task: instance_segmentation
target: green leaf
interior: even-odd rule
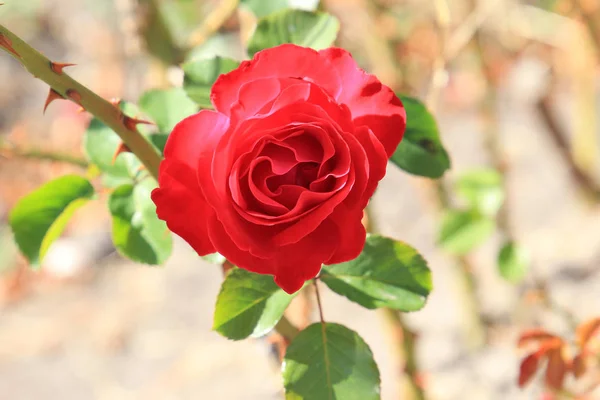
[[[447,251],[458,255],[462,255],[467,253],[488,239],[493,233],[495,229],[495,220],[472,211],[461,211],[453,210],[446,213],[443,219],[438,241],[442,248]]]
[[[530,255],[526,248],[523,247],[512,241],[505,243],[499,252],[498,257],[498,264],[500,275],[509,282],[516,283],[520,282],[528,272],[530,264]]]
[[[114,155],[122,141],[118,135],[110,128],[96,118],[93,118],[90,123],[83,137],[83,143],[84,151],[89,160],[94,164],[104,173],[103,182],[107,187],[115,187],[121,184],[132,182],[142,165],[134,154],[128,152],[119,154],[117,158],[113,161]],[[138,110],[136,106],[130,103],[125,102],[121,102],[119,106],[129,116],[137,116]],[[141,125],[137,127],[143,134],[147,134],[149,130],[144,129]]]
[[[241,0],[241,4],[249,8],[256,17],[261,18],[266,16],[272,13],[288,8],[289,4],[289,0],[272,0],[268,1],[262,0]]]
[[[200,59],[209,59],[217,56],[239,60],[246,58],[247,54],[246,48],[242,42],[239,32],[224,32],[222,33],[217,33],[209,37],[205,42],[200,45],[195,47],[189,51],[186,57],[185,61],[194,61]]]
[[[156,148],[162,153],[164,153],[164,150],[169,134],[165,133],[156,133],[149,136],[149,139]]]
[[[213,108],[210,99],[211,88],[218,77],[222,74],[227,73],[238,67],[239,62],[229,58],[217,57],[207,59],[201,59],[188,62],[183,64],[184,76],[184,82],[183,87],[187,96],[195,102],[199,106],[203,108]]]
[[[139,100],[139,106],[143,112],[152,118],[161,133],[170,133],[178,122],[191,115],[198,112],[198,106],[188,97],[183,89],[179,88],[165,89],[167,90],[157,89],[151,90],[144,93]]]
[[[300,10],[286,9],[281,11],[277,12],[259,20],[257,27],[248,44],[248,51],[251,57],[258,51],[286,43],[291,43],[306,47],[310,47],[316,50],[320,50],[330,47],[334,42],[337,36],[340,24],[336,18],[328,14]]]
[[[324,267],[321,273],[321,280],[332,290],[369,309],[385,307],[403,311],[413,311],[421,309],[425,304],[427,297],[432,289],[431,274],[426,262],[416,250],[404,243],[376,235],[369,235],[362,253],[356,259],[343,263]]]
[[[209,263],[213,264],[222,265],[226,260],[226,258],[219,253],[217,252],[215,253],[210,254],[200,257],[204,260]]]
[[[18,247],[32,265],[37,266],[42,260],[51,244],[60,236],[73,213],[94,195],[94,189],[88,180],[74,175],[67,175],[47,183],[21,199],[12,210],[9,216],[9,221]]]
[[[422,102],[414,98],[402,95],[397,96],[402,100],[407,114],[407,124],[405,133],[403,139],[394,153],[391,158],[392,162],[402,169],[411,174],[433,178],[440,178],[450,167],[450,159],[441,141],[437,124],[433,116]]]
[[[471,207],[483,214],[491,216],[495,215],[501,207],[504,200],[504,193],[502,180],[502,176],[497,171],[490,169],[477,169],[464,174],[459,178],[456,184],[456,190],[458,194],[466,199]]]
[[[238,340],[246,338],[263,336],[271,330],[281,318],[285,310],[294,296],[286,293],[275,284],[272,276],[253,273],[239,268],[234,268],[229,271],[218,295],[214,317],[213,329],[229,339]]]
[[[172,248],[172,239],[165,223],[157,218],[155,206],[150,197],[151,190],[156,187],[156,180],[148,178],[136,185],[128,184],[120,186],[111,194],[108,204],[113,218],[112,227],[112,236],[114,244],[120,254],[137,262],[154,265],[161,264],[170,256]]]
[[[380,399],[380,376],[370,348],[357,333],[339,324],[327,323],[324,326],[316,322],[300,332],[287,349],[282,366],[282,371],[287,399],[300,400],[326,400],[330,399],[347,400],[375,400]]]

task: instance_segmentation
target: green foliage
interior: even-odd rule
[[[222,265],[226,260],[226,258],[219,253],[217,252],[218,253],[214,253],[204,256],[200,257],[205,261],[212,264]]]
[[[49,182],[22,198],[12,210],[9,216],[9,222],[13,232],[15,240],[20,250],[33,266],[38,266],[42,260],[51,244],[60,236],[74,212],[94,195],[94,189],[88,180],[74,175],[68,175]]]
[[[104,174],[104,184],[110,187],[114,187],[124,183],[131,182],[134,178],[141,166],[141,162],[131,153],[122,153],[113,161],[114,155],[122,141],[115,132],[96,118],[92,118],[83,140],[84,150],[88,159],[100,169]]]
[[[210,100],[210,95],[212,86],[218,77],[222,74],[227,73],[238,67],[239,63],[233,59],[216,56],[208,59],[200,59],[188,62],[183,64],[184,76],[184,88],[185,92],[196,104],[202,108],[212,108],[212,104]]]
[[[464,174],[457,181],[455,187],[458,194],[466,199],[470,208],[479,212],[485,215],[492,216],[496,214],[502,205],[504,200],[504,192],[501,174],[495,170],[491,169],[477,169]]]
[[[112,188],[122,184],[134,182],[142,166],[142,164],[134,154],[127,152],[119,154],[115,160],[114,156],[122,141],[118,135],[110,128],[96,118],[93,118],[90,123],[83,137],[83,145],[84,151],[87,157],[103,174],[103,181],[104,185]],[[139,117],[140,111],[136,105],[122,101],[118,105],[124,113],[131,117]],[[148,126],[138,125],[138,131],[154,143],[154,135],[150,135],[151,130]]]
[[[232,59],[240,60],[246,57],[246,50],[240,38],[240,34],[237,32],[222,32],[209,37],[205,42],[189,51],[185,60],[188,61],[192,61],[217,57],[231,58]]]
[[[249,337],[259,337],[269,332],[281,318],[286,308],[294,296],[286,293],[275,284],[272,276],[253,273],[239,268],[233,268],[227,275],[217,299],[213,328],[225,337],[235,340],[243,339]]]
[[[251,10],[256,17],[261,18],[266,16],[277,11],[283,10],[289,6],[289,0],[272,0],[268,1],[262,0],[241,0],[241,4]]]
[[[112,227],[112,237],[115,245],[120,254],[134,261],[153,265],[162,264],[170,256],[172,248],[172,239],[165,223],[157,218],[155,206],[150,197],[151,190],[157,186],[156,181],[151,178],[146,178],[141,182],[133,184],[125,184],[118,187],[110,196],[108,204],[113,218]]]
[[[407,124],[404,137],[400,144],[391,158],[392,162],[402,169],[411,174],[433,178],[440,178],[450,167],[450,159],[441,141],[437,124],[433,116],[422,102],[417,99],[402,95],[398,95],[404,105],[407,116]]]
[[[330,47],[334,42],[337,36],[339,29],[339,21],[334,17],[329,14],[290,9],[287,9],[271,14],[259,20],[258,24],[255,31],[248,44],[248,53],[252,56],[257,52],[264,49],[277,46],[286,43],[291,43],[319,50]]]
[[[188,97],[182,88],[172,88],[167,90],[159,89],[151,90],[144,93],[139,100],[139,106],[143,112],[153,119],[161,133],[170,133],[178,122],[198,111],[198,106],[192,101]]]
[[[530,266],[530,254],[524,247],[510,240],[509,242],[505,243],[498,254],[498,266],[500,275],[509,282],[516,283],[520,282],[524,278],[528,271]]]
[[[164,151],[169,134],[165,133],[156,133],[149,136],[149,139],[154,146],[159,150],[160,150],[161,154],[165,152]]]
[[[448,252],[460,255],[466,254],[489,238],[494,231],[495,227],[495,221],[490,218],[473,211],[464,211],[452,210],[447,212],[443,219],[438,241],[441,247]]]
[[[413,311],[421,309],[425,304],[427,297],[432,289],[432,283],[430,271],[424,259],[416,250],[404,243],[376,235],[369,235],[362,253],[356,259],[340,264],[324,267],[321,273],[321,280],[334,291],[367,308],[371,309],[385,307],[403,311]]]
[[[339,324],[329,323],[323,325],[316,323],[301,331],[289,346],[285,355],[282,370],[287,399],[300,400],[334,399],[347,400],[373,400],[380,399],[380,379],[379,372],[371,351],[362,338],[355,332]]]

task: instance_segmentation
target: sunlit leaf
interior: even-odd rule
[[[500,274],[504,279],[514,283],[520,282],[528,272],[530,263],[530,256],[527,250],[516,243],[511,241],[504,244],[498,254],[498,266]]]
[[[10,212],[9,221],[16,242],[20,250],[33,266],[38,266],[50,246],[61,234],[75,211],[89,200],[94,194],[94,189],[87,179],[73,175],[67,175],[47,183],[21,199]]]
[[[203,108],[213,108],[210,99],[211,88],[218,77],[222,74],[230,72],[238,66],[239,62],[229,58],[216,57],[205,59],[200,59],[188,62],[183,65],[184,75],[184,89],[187,95],[199,106]]]
[[[337,36],[340,24],[336,18],[328,14],[300,10],[287,9],[271,14],[259,20],[257,27],[248,44],[248,51],[251,56],[257,52],[264,49],[274,47],[286,43],[291,43],[319,50],[330,47],[334,42]]]
[[[257,337],[264,335],[270,331],[281,318],[285,310],[294,296],[286,293],[275,284],[272,276],[253,273],[239,268],[234,268],[229,271],[218,295],[214,317],[213,329],[228,338],[235,340],[243,339],[250,336]]]
[[[287,349],[282,367],[286,399],[301,400],[327,399],[368,400],[375,400],[380,399],[380,375],[371,351],[362,338],[355,332],[341,325],[327,322],[324,326],[316,322],[300,332],[291,343]]]
[[[189,99],[183,89],[179,88],[164,89],[155,89],[145,92],[139,99],[139,106],[143,112],[152,118],[161,133],[170,133],[178,122],[191,115],[198,112],[198,107],[193,101]]]
[[[120,254],[136,262],[154,265],[161,264],[170,256],[172,248],[172,239],[165,223],[157,218],[155,206],[150,197],[151,190],[156,186],[156,181],[150,177],[135,185],[127,184],[118,187],[111,195],[109,199],[109,209],[113,217],[112,226],[112,236],[114,244]]]
[[[142,164],[133,153],[126,152],[120,154],[115,158],[115,154],[122,141],[116,133],[97,118],[93,118],[90,122],[89,126],[83,137],[83,145],[84,151],[89,160],[98,167],[103,174],[103,183],[109,187],[115,187],[121,184],[127,183],[131,183],[140,170]],[[135,105],[125,102],[121,102],[119,106],[127,116],[134,117],[139,116],[139,111]],[[139,125],[138,130],[145,135],[149,135],[149,129]]]
[[[471,207],[483,214],[492,216],[496,214],[502,205],[504,198],[504,192],[501,174],[497,171],[492,169],[478,169],[462,174],[456,183],[456,190],[458,194],[466,199]]]
[[[453,210],[446,213],[443,219],[439,236],[438,241],[442,248],[447,251],[459,255],[467,253],[487,240],[493,233],[495,229],[495,220],[470,211],[457,211]]]
[[[376,235],[370,235],[361,254],[356,259],[343,263],[324,267],[321,273],[321,280],[337,293],[343,295],[367,308],[387,307],[403,311],[414,311],[423,307],[432,288],[432,283],[430,271],[425,261],[415,249],[404,243]]]
[[[437,124],[433,116],[422,102],[417,99],[399,94],[405,108],[407,117],[407,124],[405,133],[401,142],[390,160],[399,167],[409,173],[416,175],[432,178],[440,178],[450,167],[450,159],[441,141]]]

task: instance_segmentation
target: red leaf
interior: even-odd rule
[[[539,352],[535,352],[524,358],[520,365],[520,371],[518,381],[519,388],[525,386],[531,379],[538,369],[540,357],[544,354]]]
[[[572,368],[574,376],[577,378],[579,378],[585,374],[587,368],[586,364],[585,355],[584,353],[581,353],[574,357],[573,362]]]
[[[586,322],[578,326],[576,334],[579,347],[583,350],[586,346],[592,337],[600,333],[600,318],[597,318]]]
[[[541,329],[532,329],[522,333],[518,340],[518,347],[523,347],[528,344],[532,342],[544,341],[558,338],[556,336],[545,331]]]
[[[562,355],[562,348],[560,347],[558,348],[554,348],[548,352],[548,363],[545,378],[547,386],[548,386],[554,389],[561,389],[563,385],[564,378],[566,373],[567,367]]]

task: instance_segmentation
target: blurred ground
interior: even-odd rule
[[[210,331],[214,304],[222,277],[220,268],[202,262],[184,242],[178,240],[175,253],[164,268],[148,268],[120,260],[110,246],[108,218],[101,200],[80,211],[65,238],[52,248],[42,274],[27,272],[12,246],[9,233],[0,229],[0,398],[13,400],[64,399],[189,399],[262,400],[282,398],[279,371],[267,340],[229,341]],[[408,316],[408,322],[419,334],[418,355],[428,393],[433,400],[472,400],[539,399],[542,391],[537,383],[522,391],[515,385],[521,353],[516,350],[515,341],[522,329],[541,325],[559,334],[572,334],[572,328],[562,315],[527,299],[528,290],[539,280],[546,281],[552,300],[580,321],[600,314],[600,208],[583,199],[541,120],[536,104],[548,82],[549,61],[544,49],[520,52],[515,62],[501,67],[502,79],[496,94],[497,125],[507,174],[511,224],[515,237],[533,253],[533,268],[523,285],[506,284],[498,275],[495,255],[501,241],[498,235],[469,256],[476,277],[478,304],[492,325],[488,346],[474,352],[470,349],[464,290],[451,259],[434,246],[439,219],[425,181],[407,176],[392,166],[373,201],[377,225],[383,233],[412,244],[423,253],[433,271],[434,290],[424,310]],[[4,0],[9,4],[0,9],[0,20],[54,60],[77,62],[72,74],[105,97],[135,98],[154,83],[154,63],[142,52],[127,52],[122,45],[126,34],[114,8],[125,2]],[[44,117],[40,112],[48,87],[32,78],[5,55],[0,56],[0,136],[18,144],[80,155],[80,139],[87,117],[67,102],[53,104]],[[451,67],[448,88],[442,92],[438,115],[443,138],[454,162],[448,181],[469,168],[493,163],[487,152],[485,119],[479,106],[485,94],[479,76],[463,66],[469,62],[459,61]],[[372,349],[382,373],[383,400],[399,399],[400,364],[393,354],[382,317],[327,292],[324,301],[326,319],[346,324],[360,333]],[[4,217],[16,199],[52,177],[80,169],[59,162],[0,158],[0,217]],[[364,2],[324,2],[342,19],[344,40],[358,49],[371,39],[349,29],[343,13],[367,19],[369,14],[357,14]],[[558,85],[556,108],[564,127],[571,127],[578,99],[576,86],[564,82]],[[389,85],[399,78],[380,57],[395,56],[387,47],[383,54],[373,49],[357,54],[367,65],[372,62]],[[431,40],[431,24],[413,22],[412,29],[421,29],[419,50],[422,54],[407,72],[435,52],[436,42]],[[408,83],[421,93],[428,83],[417,76]],[[409,45],[395,49],[403,55]]]

